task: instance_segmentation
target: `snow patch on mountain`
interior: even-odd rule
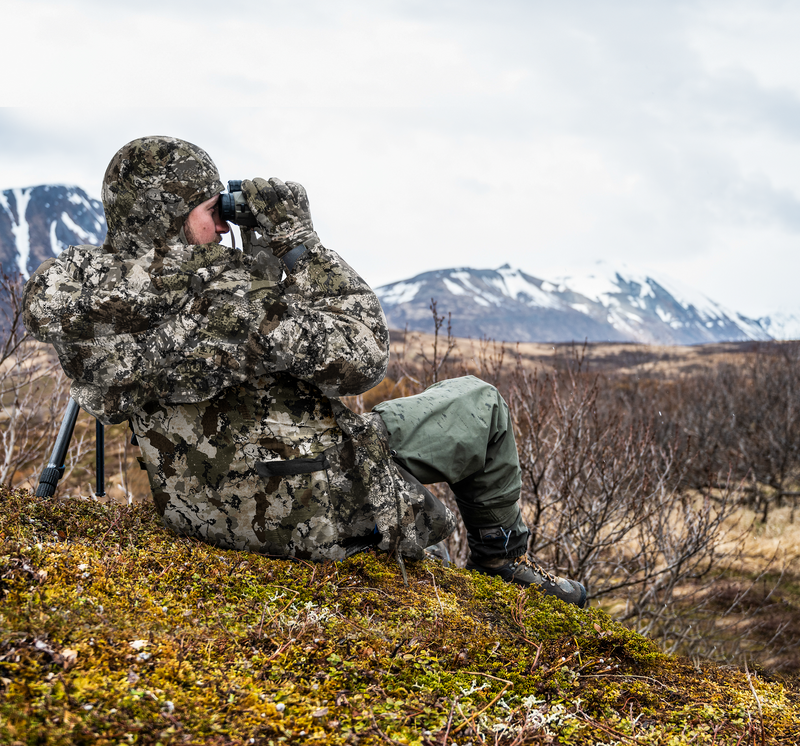
[[[15,197],[17,206],[17,223],[11,227],[15,236],[18,254],[18,266],[20,271],[27,279],[29,276],[27,265],[30,254],[30,230],[26,217],[28,204],[31,196],[31,189],[12,189],[13,193]]]
[[[61,221],[77,236],[84,242],[88,242],[94,237],[89,231],[85,230],[75,223],[66,212],[61,212]]]
[[[57,238],[56,231],[57,224],[58,224],[56,220],[52,220],[50,226],[49,236],[50,240],[50,245],[53,256],[57,256],[64,250]]]
[[[463,295],[467,294],[467,290],[461,285],[457,284],[448,278],[444,278],[443,282],[449,291],[454,295]]]
[[[502,277],[502,282],[507,296],[525,303],[530,306],[536,306],[544,308],[559,308],[562,304],[536,284],[535,280],[519,270],[512,269],[507,264],[497,270],[498,274]]]
[[[673,278],[650,271],[633,270],[623,264],[617,268],[603,261],[596,263],[590,273],[574,276],[561,276],[556,278],[560,288],[569,289],[584,296],[608,309],[610,323],[619,329],[625,329],[641,338],[642,330],[637,334],[636,326],[646,324],[646,312],[653,312],[666,325],[675,330],[695,328],[709,330],[730,328],[728,333],[743,334],[746,339],[763,340],[769,336],[757,320],[750,319],[730,310],[693,288]],[[645,315],[632,311],[632,308],[641,310]]]
[[[423,283],[408,283],[400,282],[386,287],[388,288],[384,296],[386,304],[397,305],[409,302],[415,299]]]
[[[767,316],[763,317],[758,320],[760,326],[773,338],[779,340],[800,340],[800,314],[794,314],[783,312],[777,312]]]

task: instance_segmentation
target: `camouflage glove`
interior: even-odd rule
[[[264,235],[267,244],[277,258],[281,258],[303,243],[307,248],[320,244],[319,238],[313,228],[306,192],[301,185],[291,182],[285,183],[273,177],[267,181],[260,178],[242,181],[242,191],[252,212],[258,222],[258,228]],[[254,246],[253,237],[248,236],[247,243]]]
[[[248,227],[240,226],[243,253],[253,258],[252,269],[265,276],[280,280],[283,271],[280,260],[273,253],[269,244],[269,238],[258,230],[254,230]]]

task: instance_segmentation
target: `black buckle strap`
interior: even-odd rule
[[[255,468],[258,474],[262,477],[286,476],[311,473],[324,470],[330,466],[327,457],[324,453],[314,458],[304,458],[257,462]]]
[[[292,272],[296,263],[305,252],[307,248],[305,244],[299,244],[293,248],[282,257],[290,272]]]

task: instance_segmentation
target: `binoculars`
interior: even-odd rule
[[[228,193],[221,194],[219,202],[220,216],[224,221],[229,221],[243,227],[253,228],[258,225],[255,217],[251,211],[241,191],[242,180],[228,180]]]

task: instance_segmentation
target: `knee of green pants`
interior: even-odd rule
[[[460,484],[478,500],[490,493],[503,493],[519,486],[519,464],[507,405],[495,387],[471,375],[434,384],[421,394],[380,403],[373,411],[379,413],[388,431],[390,448],[396,451],[398,461],[423,483],[446,482],[452,485]]]

